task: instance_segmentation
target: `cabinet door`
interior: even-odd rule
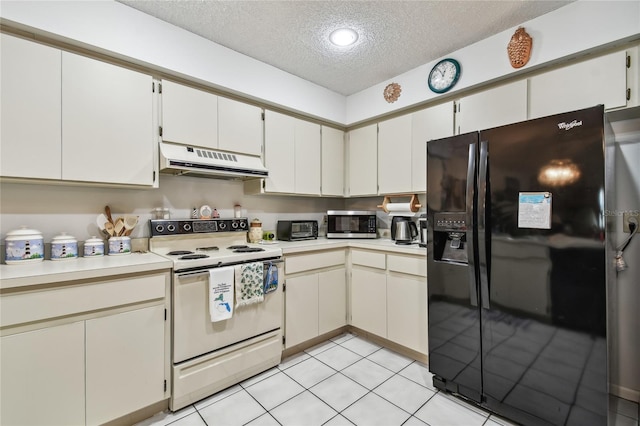
[[[425,277],[417,277],[394,275],[388,275],[387,280],[387,307],[388,321],[387,325],[388,339],[404,346],[427,355],[427,289]]]
[[[319,303],[319,334],[323,334],[346,325],[346,272],[345,268],[333,270],[319,273],[318,293]]]
[[[0,176],[53,179],[60,179],[62,175],[61,166],[61,51],[53,48],[24,40],[4,34],[0,34],[1,54],[0,67],[0,115],[2,122],[0,129]]]
[[[626,107],[626,51],[620,51],[540,74],[529,79],[530,91],[530,105],[529,118],[534,118],[586,108],[600,104],[604,104],[606,109]]]
[[[162,81],[162,139],[166,141],[214,149],[218,149],[218,97],[213,94],[175,83],[168,81]]]
[[[351,325],[385,338],[387,337],[386,276],[384,272],[378,272],[370,270],[357,268],[352,268],[351,293]]]
[[[79,425],[85,423],[85,382],[84,321],[7,336],[1,338],[1,365],[0,376],[1,396],[0,425]]]
[[[152,80],[151,76],[63,51],[62,58],[62,178],[66,180],[121,184],[154,185],[154,160],[153,103]]]
[[[411,167],[412,175],[412,192],[426,192],[426,147],[427,141],[451,136],[454,134],[454,102],[448,102],[443,104],[421,110],[412,114],[412,144],[411,155],[412,163]]]
[[[364,195],[377,195],[377,124],[366,126],[349,132],[348,153],[349,195],[353,196]]]
[[[295,137],[294,160],[295,177],[294,180],[295,186],[294,191],[297,194],[314,195],[320,195],[321,177],[321,172],[320,168],[321,160],[321,138],[320,125],[302,120],[295,119]]]
[[[122,313],[86,321],[86,412],[87,424],[101,424],[164,399],[164,383],[165,359],[165,333],[164,304]]]
[[[262,109],[258,107],[226,98],[218,97],[218,148],[222,150],[242,153],[250,155],[258,156],[262,155],[263,137],[263,128]]]
[[[344,132],[330,127],[322,126],[322,138],[321,181],[322,179],[321,189],[322,195],[335,196],[344,196]]]
[[[318,273],[286,279],[285,304],[285,347],[288,348],[310,339],[318,336]]]
[[[265,181],[265,192],[272,192],[293,193],[295,189],[295,176],[294,167],[295,157],[294,153],[295,143],[295,118],[267,110],[265,113],[265,165],[269,172],[269,176]]]
[[[412,149],[412,132],[411,113],[378,123],[378,189],[380,194],[405,193],[411,191],[412,187],[411,153]]]
[[[521,80],[484,91],[462,98],[458,102],[458,110],[456,114],[456,125],[458,129],[458,134],[481,130],[527,120],[527,80]]]

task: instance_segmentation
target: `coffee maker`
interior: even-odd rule
[[[427,213],[422,213],[418,220],[418,230],[420,239],[419,246],[422,247],[426,247],[427,245],[427,240],[428,230],[427,223],[428,225],[427,217]]]

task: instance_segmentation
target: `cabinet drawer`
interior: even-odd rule
[[[85,284],[70,285],[66,287],[6,295],[0,297],[1,322],[3,327],[17,324],[42,320],[135,303],[156,299],[163,299],[165,295],[165,273],[108,281],[93,282]]]
[[[387,257],[388,267],[390,271],[398,272],[408,274],[422,276],[426,276],[426,258],[395,255],[389,254]]]
[[[374,252],[358,250],[352,250],[352,264],[366,266],[374,268],[383,269],[387,268],[386,267],[385,253]]]
[[[285,274],[291,274],[303,271],[324,268],[341,265],[345,264],[345,250],[332,250],[330,251],[316,252],[312,254],[287,256],[285,259]]]

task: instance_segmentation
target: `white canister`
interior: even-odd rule
[[[255,219],[250,222],[250,227],[248,235],[249,242],[253,243],[257,243],[261,241],[263,237],[262,224],[259,219]]]
[[[84,244],[84,257],[98,257],[104,255],[104,241],[101,239],[94,236],[86,240]]]
[[[16,264],[42,261],[44,258],[44,240],[41,232],[33,229],[28,229],[26,226],[16,230],[8,232],[5,241],[5,260],[7,264]]]
[[[109,255],[116,255],[131,254],[131,241],[130,237],[124,236],[119,237],[111,237],[109,240]]]
[[[63,260],[74,259],[78,257],[78,245],[77,240],[73,237],[63,232],[59,235],[53,237],[51,244],[51,260]]]

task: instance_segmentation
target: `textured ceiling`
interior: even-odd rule
[[[419,0],[409,1],[309,1],[299,0],[277,1],[149,0],[116,0],[122,3],[258,60],[344,95],[350,95],[377,84],[478,41],[566,5],[571,1],[546,0],[454,1]],[[342,27],[350,27],[358,30],[359,38],[355,45],[345,48],[338,48],[328,43],[328,36],[333,30]]]

